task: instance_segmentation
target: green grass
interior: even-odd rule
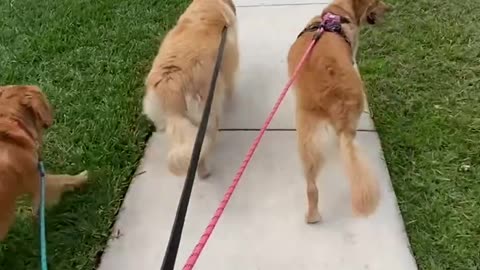
[[[55,109],[56,122],[46,135],[44,154],[47,170],[57,173],[76,173],[84,169],[91,170],[90,184],[85,190],[68,194],[60,205],[48,212],[48,252],[52,270],[93,269],[97,256],[103,249],[109,237],[110,228],[143,149],[149,126],[140,114],[144,80],[162,37],[166,30],[172,26],[189,1],[185,0],[81,0],[77,1],[59,0],[40,1],[36,0],[1,0],[0,5],[0,84],[36,84],[43,88]],[[6,241],[0,244],[0,269],[30,270],[39,269],[39,259],[37,227],[33,224],[26,204],[22,202],[15,225]]]
[[[421,269],[438,270],[446,269],[459,270],[480,270],[480,59],[480,0],[451,1],[443,0],[421,0],[411,1],[389,0],[396,9],[388,18],[384,27],[365,31],[362,42],[360,66],[369,91],[369,99],[374,115],[374,120],[381,137],[386,158],[414,253]]]

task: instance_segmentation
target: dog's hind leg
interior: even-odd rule
[[[0,198],[0,241],[2,241],[6,237],[10,227],[12,224],[15,218],[15,208],[16,202],[14,198]]]
[[[228,82],[223,79],[223,77],[219,77],[217,81],[216,87],[216,91],[214,96],[204,141],[201,158],[200,158],[197,172],[199,177],[203,179],[209,177],[211,173],[208,164],[207,160],[209,160],[214,150],[219,132],[221,117],[224,113],[224,107],[226,100],[226,94]],[[200,117],[203,112],[203,107],[202,112],[198,111],[195,113],[193,113],[197,115],[198,123],[200,123]],[[189,110],[192,115],[192,113],[192,111],[189,105]]]
[[[236,83],[236,73],[232,71],[228,71],[223,73],[223,78],[225,86],[225,95],[226,99],[228,102],[232,102],[234,91],[235,93]]]
[[[228,102],[232,102],[233,96],[236,86],[236,79],[238,71],[239,65],[239,54],[237,41],[237,37],[236,29],[232,29],[233,32],[229,32],[227,36],[227,43],[224,54],[224,59],[221,71],[221,77],[224,81],[225,85],[226,95]]]
[[[45,191],[46,199],[45,203],[47,207],[53,206],[59,202],[63,193],[67,191],[70,191],[82,186],[87,182],[88,178],[88,171],[84,171],[79,174],[75,175],[67,175],[69,174],[58,175],[48,174],[46,177],[46,193]],[[33,213],[37,215],[38,211],[40,202],[40,193],[35,191],[33,201]]]
[[[214,147],[215,147],[217,138],[219,131],[218,132],[219,124],[219,118],[217,114],[216,116],[216,111],[212,111],[213,115],[210,119],[209,126],[206,133],[205,140],[210,143],[204,144],[205,148],[201,151],[204,153],[202,157],[199,162],[198,169],[198,176],[203,179],[208,178],[211,173],[206,160],[210,157]]]
[[[333,128],[325,122],[320,120],[315,116],[307,115],[307,112],[303,112],[298,115],[297,121],[298,143],[298,147],[307,184],[307,189],[308,209],[306,215],[306,222],[312,224],[321,221],[321,217],[318,206],[318,198],[317,177],[325,162],[325,153],[326,147],[328,147],[327,142],[334,134]]]
[[[321,216],[318,207],[318,190],[316,181],[318,174],[323,162],[322,157],[318,156],[316,157],[312,157],[313,153],[309,152],[305,146],[300,152],[301,157],[303,165],[304,173],[306,179],[307,187],[307,191],[308,207],[305,219],[307,223],[312,224],[321,221]]]

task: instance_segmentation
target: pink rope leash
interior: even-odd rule
[[[294,82],[301,68],[306,61],[318,39],[313,39],[291,77],[283,90],[261,129],[250,148],[238,171],[237,172],[232,183],[226,192],[222,201],[221,202],[209,224],[206,228],[204,232],[187,261],[182,270],[192,270],[196,263],[216,226],[226,207],[241,178],[254,154],[262,138],[288,91]],[[319,36],[323,32],[323,28],[317,31]]]

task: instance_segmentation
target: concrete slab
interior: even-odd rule
[[[195,269],[202,270],[222,269],[237,270],[253,269],[304,270],[356,270],[360,269],[379,270],[417,270],[411,253],[383,157],[377,135],[373,132],[360,132],[358,138],[361,146],[365,149],[381,180],[382,200],[377,212],[367,219],[352,218],[349,204],[349,187],[337,158],[333,156],[320,178],[324,224],[306,225],[303,219],[305,208],[305,184],[297,154],[295,132],[277,132],[269,131],[266,135],[209,242]],[[127,195],[114,232],[115,237],[109,245],[98,270],[159,270],[183,183],[183,178],[173,177],[167,170],[165,164],[165,144],[163,135],[152,136],[139,172],[144,173],[135,178]],[[222,132],[214,161],[213,176],[207,180],[199,180],[195,183],[178,258],[176,269],[180,269],[196,243],[224,194],[257,132]]]
[[[310,5],[262,7],[252,7],[238,8],[239,28],[239,36],[241,59],[238,81],[233,105],[229,108],[228,113],[222,121],[221,128],[226,129],[259,129],[272,108],[288,79],[286,58],[291,44],[310,18],[321,13],[326,4]],[[292,89],[284,101],[270,127],[274,129],[294,129],[294,94]],[[374,130],[374,125],[369,116],[366,112],[361,118],[359,125],[359,130]]]

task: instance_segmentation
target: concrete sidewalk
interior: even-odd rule
[[[324,223],[306,226],[304,219],[306,204],[305,183],[296,148],[296,135],[294,130],[293,93],[290,92],[270,128],[275,129],[267,132],[231,201],[196,266],[200,270],[277,270],[356,270],[360,269],[379,270],[413,270],[417,268],[411,252],[383,156],[379,140],[369,115],[365,113],[359,126],[358,141],[372,161],[381,180],[382,200],[377,212],[367,219],[353,218],[351,214],[348,183],[337,160],[328,163],[319,182]],[[286,59],[288,49],[298,33],[312,16],[319,14],[326,5],[327,0],[237,0],[241,49],[241,70],[234,104],[223,123],[223,130],[213,161],[212,176],[206,180],[196,180],[186,221],[176,269],[180,269],[197,242],[224,194],[249,147],[287,80]],[[161,265],[184,179],[172,176],[165,166],[166,144],[162,134],[154,134],[147,147],[143,163],[137,171],[141,174],[134,179],[127,195],[111,240],[98,270],[159,270]]]

